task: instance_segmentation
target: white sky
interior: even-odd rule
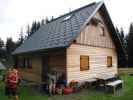
[[[26,28],[27,24],[32,24],[30,23],[34,20],[41,20],[41,19],[46,17],[47,16],[49,17],[54,16],[54,18],[58,17],[58,16],[66,13],[69,12],[70,8],[73,10],[88,4],[91,2],[96,1],[96,2],[101,0],[0,0],[0,38],[1,38],[5,41],[7,37],[13,37],[14,40],[17,40],[19,36],[21,27]],[[104,0],[109,13],[113,22],[115,26],[118,26],[118,28],[123,27],[125,32],[127,33],[130,22],[133,21],[133,15],[132,10],[133,8],[132,3],[133,5],[132,0]]]

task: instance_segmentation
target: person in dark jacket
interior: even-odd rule
[[[52,71],[54,72],[48,73],[48,81],[47,79],[48,87],[49,95],[55,94],[56,88],[55,90],[56,86],[56,72]]]

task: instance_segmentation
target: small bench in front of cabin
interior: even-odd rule
[[[115,80],[117,81],[110,82],[106,84],[105,83],[106,90],[114,89],[113,90],[114,95],[115,94],[117,89],[122,89],[123,85],[123,81],[121,80]]]
[[[97,79],[95,78],[90,78],[85,81],[87,87],[91,87],[93,84],[93,83],[97,82]]]

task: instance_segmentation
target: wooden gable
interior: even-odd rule
[[[108,27],[105,22],[103,17],[100,13],[100,9],[91,20],[85,28],[79,35],[76,40],[76,43],[81,44],[92,46],[98,47],[111,48],[115,48],[115,46],[111,36],[111,34],[108,29]]]

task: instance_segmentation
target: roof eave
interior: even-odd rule
[[[41,52],[46,52],[50,50],[54,50],[63,49],[64,48],[65,50],[68,46],[69,45],[60,47],[51,48],[43,49],[31,51],[25,52],[12,53],[13,56],[26,54],[31,54]]]

